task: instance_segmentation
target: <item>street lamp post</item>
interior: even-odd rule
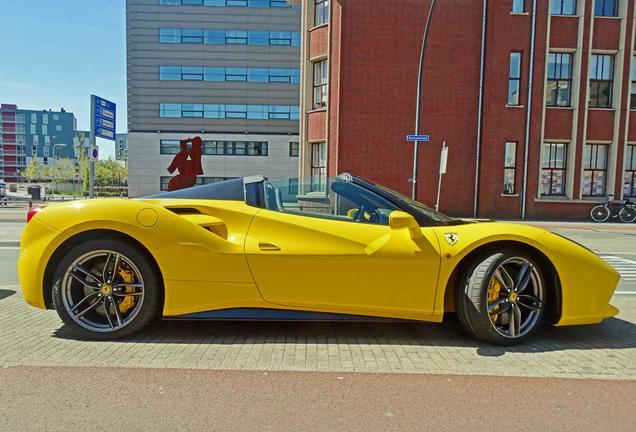
[[[425,51],[428,38],[429,28],[436,2],[436,0],[432,0],[430,6],[428,15],[424,30],[421,47],[419,63],[417,87],[416,108],[415,131],[415,136],[420,134],[421,97],[422,89],[423,65],[424,65]],[[418,170],[419,148],[419,141],[415,141],[414,144],[413,170],[412,179],[412,199],[417,201],[418,181]]]
[[[66,144],[58,143],[59,144],[54,144],[53,147],[52,156],[55,161],[55,151],[56,147],[66,147]]]

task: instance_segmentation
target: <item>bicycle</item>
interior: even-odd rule
[[[592,208],[590,214],[592,220],[596,222],[605,222],[611,218],[614,219],[618,218],[622,223],[630,223],[636,221],[636,204],[628,200],[621,202],[614,201],[612,195],[610,195],[604,204],[600,204]]]

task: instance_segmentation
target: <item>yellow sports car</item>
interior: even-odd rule
[[[545,322],[559,326],[597,323],[619,312],[609,303],[620,276],[593,252],[558,235],[534,227],[505,223],[469,221],[450,218],[387,188],[348,174],[329,179],[315,177],[305,182],[296,179],[268,180],[261,176],[246,177],[138,199],[110,199],[69,202],[32,210],[20,244],[19,275],[26,302],[40,308],[55,308],[63,322],[81,338],[112,339],[131,335],[158,318],[249,320],[374,320],[391,319],[442,322],[445,313],[456,312],[465,329],[480,339],[497,344],[514,344],[527,338]]]

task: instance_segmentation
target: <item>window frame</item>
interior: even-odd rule
[[[573,71],[574,53],[568,52],[548,52],[548,71],[546,75],[546,88],[549,88],[551,83],[555,83],[556,96],[554,98],[552,92],[546,92],[546,106],[551,107],[572,107],[572,93]],[[567,104],[560,104],[560,87],[561,83],[567,83]],[[568,64],[567,77],[563,78],[563,56],[568,56],[569,60]],[[555,59],[554,68],[555,75],[550,78],[550,60],[553,55]],[[551,100],[548,102],[548,96]]]
[[[330,23],[330,0],[314,0],[314,26],[318,26]]]
[[[618,17],[619,5],[618,0],[594,0],[594,17]],[[609,15],[605,14],[608,4],[612,7],[612,13],[614,14]],[[602,10],[600,15],[599,12],[599,4],[601,4],[601,8]]]
[[[313,109],[319,109],[326,108],[328,104],[328,78],[329,80],[328,62],[327,58],[313,63],[313,78],[312,82],[313,88],[313,104],[312,102]]]
[[[311,174],[310,183],[310,191],[315,192],[324,192],[326,187],[327,179],[327,150],[325,141],[311,143],[311,157],[310,176]],[[318,177],[318,188],[315,187],[315,178]]]
[[[624,164],[623,187],[623,198],[636,198],[636,143],[627,143],[625,149]],[[626,189],[626,185],[629,185],[629,190]]]
[[[603,197],[607,195],[608,163],[610,147],[610,143],[585,143],[583,151],[583,163],[581,181],[581,189],[583,197]],[[594,183],[597,173],[602,173],[603,183],[603,189],[602,193],[594,193]],[[604,158],[604,166],[599,168],[598,164],[599,148],[604,148],[605,155]],[[588,172],[590,176],[590,180],[589,189],[584,186],[585,179]],[[588,152],[588,148],[590,150],[589,161],[586,161]],[[589,162],[589,166],[585,166],[587,162]]]
[[[548,194],[540,190],[540,196],[545,197],[561,197],[566,196],[568,160],[568,151],[569,143],[561,142],[544,142],[542,148],[540,186],[542,186],[543,177],[544,172],[549,172]],[[556,172],[560,172],[562,180],[561,191],[557,193],[553,192],[554,181]],[[562,166],[558,166],[558,162],[556,159],[557,151],[556,151],[559,146],[563,146],[563,161]],[[544,166],[546,146],[549,146],[548,163],[548,167]],[[554,159],[551,157],[554,155]]]
[[[549,5],[549,14],[555,16],[576,16],[578,13],[578,0],[550,0]],[[565,11],[566,2],[570,2],[573,6],[572,14]],[[553,5],[558,3],[558,12],[553,12]]]
[[[511,13],[516,14],[525,14],[526,12],[526,4],[525,6],[526,1],[524,0],[512,0],[511,9]],[[519,5],[521,9],[519,11]]]
[[[300,143],[298,142],[289,142],[289,157],[299,157],[300,151]]]
[[[590,57],[589,86],[589,99],[588,104],[589,108],[613,108],[614,100],[613,94],[614,90],[615,60],[615,54],[596,53],[592,53]],[[599,94],[603,85],[608,84],[608,101],[607,105],[601,105],[600,102],[601,98]],[[608,66],[610,70],[608,79],[603,78],[606,67],[606,60],[611,59]],[[599,76],[599,60],[600,62],[600,79]],[[596,92],[592,91],[596,87]],[[593,103],[595,99],[597,103]]]
[[[631,60],[631,75],[630,79],[631,83],[630,92],[630,110],[636,110],[636,54],[633,54]]]
[[[522,51],[511,51],[509,58],[508,90],[507,99],[507,106],[521,106],[521,81],[523,70],[523,55]],[[518,56],[518,69],[515,76],[513,73],[513,56]],[[513,85],[513,83],[516,83],[517,89],[516,100],[511,100]]]
[[[506,141],[504,147],[504,174],[503,195],[517,195],[516,182],[516,165],[518,145],[518,141]],[[511,183],[512,187],[511,189],[507,189],[507,183],[506,181],[510,172],[512,172],[512,179]],[[508,164],[509,157],[508,156],[509,147],[512,147],[512,153],[511,164]]]

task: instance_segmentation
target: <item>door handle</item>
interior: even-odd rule
[[[282,249],[281,248],[274,244],[270,243],[266,243],[260,242],[258,246],[263,251],[279,251]]]

